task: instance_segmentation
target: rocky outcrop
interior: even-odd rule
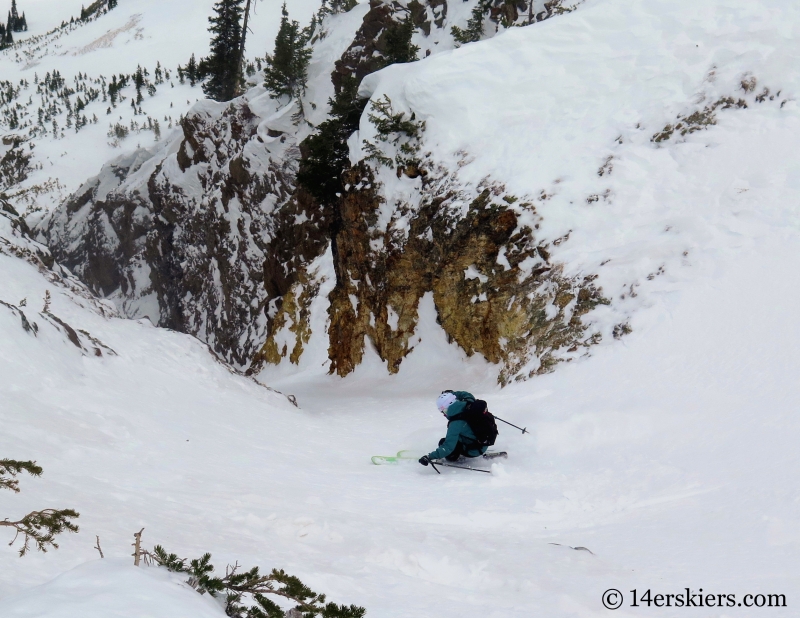
[[[579,354],[595,340],[580,318],[604,299],[590,277],[568,277],[550,257],[551,244],[536,238],[539,219],[534,200],[507,194],[501,183],[487,180],[477,187],[462,182],[456,170],[441,168],[416,145],[395,158],[375,155],[343,169],[340,190],[327,200],[296,180],[310,149],[301,141],[310,131],[297,104],[281,108],[259,88],[228,104],[201,103],[182,123],[182,134],[155,152],[139,151],[107,164],[39,228],[58,260],[79,275],[93,290],[114,300],[128,316],[147,316],[160,325],[196,335],[238,368],[256,372],[267,364],[300,363],[312,338],[326,338],[330,373],[346,376],[361,363],[369,339],[390,372],[396,372],[418,343],[419,308],[422,297],[431,293],[443,331],[469,355],[479,354],[498,366],[500,383],[531,377]],[[409,13],[422,32],[443,27],[447,6],[445,0],[413,0],[406,4],[374,0],[352,44],[331,70],[337,97],[347,90],[344,83],[382,68],[386,29]],[[413,199],[396,197],[385,185],[386,163],[397,161],[390,174],[413,186]],[[315,306],[327,311],[326,327],[314,330]],[[343,147],[350,134],[336,135]],[[333,269],[320,267],[326,259]]]
[[[129,316],[148,316],[159,325],[199,336],[222,356],[240,367],[248,366],[265,328],[263,275],[264,249],[273,234],[272,210],[291,193],[298,155],[295,142],[283,136],[258,135],[264,119],[254,113],[246,97],[229,106],[209,103],[182,122],[182,137],[171,147],[156,153],[139,151],[106,165],[99,176],[89,181],[45,223],[42,232],[58,259],[82,278],[96,293],[114,298]],[[271,120],[279,126],[280,117]]]
[[[479,354],[500,366],[499,381],[503,384],[550,370],[557,363],[579,354],[598,339],[588,333],[581,317],[598,305],[608,302],[593,284],[593,277],[565,277],[560,266],[550,261],[550,243],[536,242],[537,215],[534,205],[507,194],[501,184],[487,184],[477,188],[477,196],[462,186],[456,174],[426,164],[430,171],[421,187],[422,199],[417,209],[403,202],[387,206],[372,168],[363,162],[346,173],[346,183],[350,188],[338,204],[339,225],[331,231],[336,284],[329,295],[328,330],[330,372],[346,377],[362,362],[367,338],[392,374],[398,371],[404,358],[414,350],[420,298],[432,292],[441,328],[470,355]],[[282,298],[282,308],[269,326],[267,340],[255,363],[297,362],[311,334],[309,307],[322,282],[301,267],[298,278]],[[284,328],[294,333],[294,347],[280,347],[276,341],[285,340]],[[390,211],[388,223],[378,221]]]

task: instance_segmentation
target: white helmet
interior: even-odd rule
[[[438,397],[437,402],[437,407],[441,413],[445,413],[450,406],[457,401],[457,397],[451,392],[444,392]]]

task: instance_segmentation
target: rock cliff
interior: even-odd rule
[[[508,194],[499,178],[477,184],[461,181],[457,169],[447,169],[425,152],[424,122],[384,107],[392,120],[369,156],[353,163],[347,157],[347,142],[356,126],[337,124],[338,149],[345,148],[331,190],[303,180],[314,149],[309,137],[327,129],[303,119],[303,110],[326,106],[323,101],[279,102],[257,87],[229,104],[200,103],[181,123],[181,132],[153,151],[137,151],[110,163],[40,225],[40,232],[60,262],[69,267],[96,292],[114,300],[127,316],[147,316],[162,326],[194,334],[236,367],[256,372],[266,364],[299,363],[311,338],[327,337],[328,371],[345,377],[362,362],[367,339],[392,373],[415,348],[421,297],[432,294],[442,330],[469,355],[480,354],[497,365],[500,384],[549,370],[558,362],[580,354],[597,339],[581,318],[604,300],[591,275],[569,276],[550,257],[552,245],[567,239],[537,239],[540,217],[533,198]],[[450,36],[443,28],[448,9],[446,0],[404,3],[372,1],[348,48],[316,77],[334,84],[334,108],[363,77],[385,66],[385,33],[410,13],[423,54]],[[313,332],[311,306],[326,289],[327,332]],[[357,121],[363,111],[375,120],[378,107],[352,99],[350,113]],[[332,261],[332,274],[315,266],[325,259]],[[402,192],[387,185],[387,178],[402,185]]]

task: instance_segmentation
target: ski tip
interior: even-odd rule
[[[423,451],[407,450],[402,450],[397,453],[396,457],[399,459],[418,459],[425,454]]]
[[[376,465],[394,464],[398,463],[397,457],[377,456],[373,456],[371,459],[372,463]]]

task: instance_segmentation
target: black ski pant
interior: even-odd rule
[[[469,449],[463,442],[459,440],[455,448],[451,454],[444,458],[448,461],[455,462],[461,457],[471,457],[466,453]],[[438,444],[440,446],[444,443],[446,438],[441,438]]]

